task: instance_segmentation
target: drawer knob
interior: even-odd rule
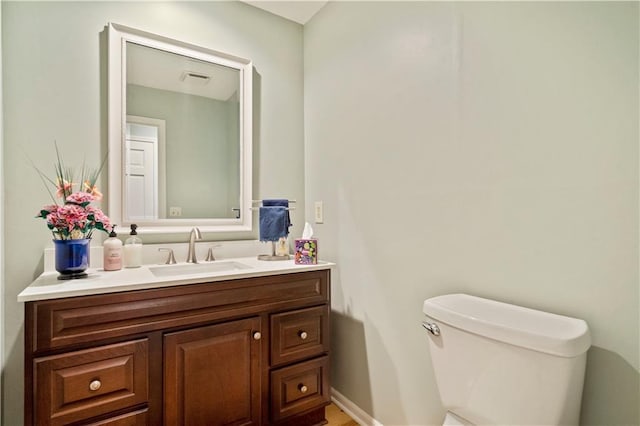
[[[92,391],[96,391],[100,389],[101,387],[101,382],[98,380],[92,380],[89,385],[89,389]]]
[[[261,338],[261,333],[257,331],[253,333],[253,336],[254,340],[260,340]]]
[[[299,334],[300,339],[305,340],[307,339],[308,335],[306,331],[300,331]]]
[[[304,394],[305,393],[308,391],[307,385],[306,387],[304,384],[299,384],[298,387],[299,391]]]

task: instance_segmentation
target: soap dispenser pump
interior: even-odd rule
[[[126,240],[124,246],[124,266],[128,268],[134,268],[142,266],[142,241],[137,235],[137,224],[131,224],[131,229],[130,236]]]

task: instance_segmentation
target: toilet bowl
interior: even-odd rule
[[[588,325],[582,320],[463,294],[449,294],[424,300],[423,310],[428,320],[423,324],[428,331],[431,359],[440,396],[447,413],[443,425],[500,424],[518,425],[522,424],[541,425],[578,424],[587,350],[591,343]]]

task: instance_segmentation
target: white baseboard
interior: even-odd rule
[[[380,422],[376,420],[350,400],[333,388],[331,388],[331,398],[334,403],[347,414],[358,423],[363,426],[384,426]]]

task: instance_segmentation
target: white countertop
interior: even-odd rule
[[[118,271],[105,271],[101,269],[87,269],[88,277],[80,279],[66,280],[58,280],[58,272],[44,272],[18,295],[18,301],[22,302],[101,294],[127,291],[159,288],[180,285],[274,275],[329,269],[336,264],[328,262],[320,262],[315,265],[296,265],[293,260],[281,261],[262,261],[254,257],[231,258],[212,262],[237,262],[249,267],[245,269],[198,273],[186,273],[178,275],[158,277],[149,268],[163,268],[158,265],[144,265],[138,268],[124,268]]]

